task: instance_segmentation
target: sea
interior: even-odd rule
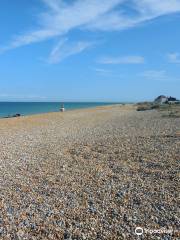
[[[52,112],[57,112],[60,110],[61,106],[62,103],[60,102],[0,102],[0,118],[11,116],[17,114],[19,114],[23,116],[37,114]],[[64,103],[65,110],[69,110],[86,108],[90,108],[98,106],[104,106],[113,104],[117,104],[119,103],[101,102],[64,102],[63,105]]]

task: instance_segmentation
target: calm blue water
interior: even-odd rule
[[[55,112],[59,111],[60,107],[61,107],[61,103],[57,102],[0,102],[0,117],[5,117],[9,115],[13,115],[14,114],[19,113],[22,115],[29,115],[43,113],[51,112]],[[113,103],[104,103],[92,102],[94,103],[87,102],[81,103],[83,102],[68,102],[64,103],[65,110],[70,110],[77,109],[94,107],[98,106],[109,105]]]

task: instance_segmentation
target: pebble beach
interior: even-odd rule
[[[69,111],[62,113],[52,113],[9,119],[0,119],[0,240],[17,240],[82,239],[94,240],[139,239],[152,239],[173,240],[180,239],[179,228],[179,171],[180,149],[180,118],[163,118],[160,112],[153,110],[142,112],[137,112],[134,105],[116,105]],[[135,232],[136,227],[141,227],[144,232],[140,237]],[[163,232],[154,232],[159,229]]]

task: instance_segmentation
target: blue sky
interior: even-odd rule
[[[62,0],[0,0],[0,101],[133,101],[150,100],[161,94],[170,95],[180,98],[180,0]]]

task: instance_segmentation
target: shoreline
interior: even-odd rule
[[[18,117],[0,117],[0,123],[4,121],[14,121],[23,119],[27,119],[27,120],[32,118],[36,119],[35,118],[51,117],[58,115],[65,115],[69,113],[85,111],[85,112],[90,111],[101,110],[105,110],[114,107],[120,107],[122,111],[123,110],[135,109],[134,104],[128,104],[130,103],[124,104],[120,104],[116,103],[118,104],[102,105],[93,107],[81,108],[72,109],[66,110],[63,112],[59,111],[49,112],[42,113],[38,113],[27,115],[22,115]]]
[[[67,102],[66,105],[71,104],[98,104],[96,105],[88,106],[84,106],[78,107],[78,106],[73,108],[71,107],[67,107],[67,109],[65,105],[65,109],[66,113],[68,111],[88,109],[99,107],[110,106],[115,105],[119,105],[130,104],[128,103],[119,103],[113,102],[115,103],[98,102],[100,103],[92,102]],[[59,107],[59,110],[53,111],[36,112],[32,113],[23,114],[19,111],[17,109],[17,111],[13,113],[8,115],[0,116],[0,119],[6,119],[18,117],[23,117],[36,115],[52,113],[56,113],[61,112]],[[16,103],[18,104],[37,104],[56,104],[58,103],[60,106],[60,103],[57,102],[18,102]],[[12,103],[14,103],[13,104],[17,102],[13,102],[0,102],[1,103]],[[16,116],[18,114],[21,116]]]

